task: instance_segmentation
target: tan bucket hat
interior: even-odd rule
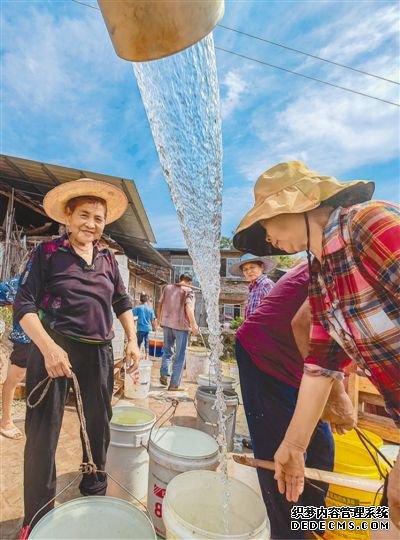
[[[244,217],[237,228],[233,240],[234,247],[243,252],[249,252],[259,256],[286,254],[284,252],[275,248],[265,240],[265,229],[260,225],[260,220],[269,219],[280,214],[293,213],[305,213],[322,205],[335,207],[342,206],[346,207],[370,200],[374,192],[375,184],[371,181],[356,180],[347,182],[339,182],[336,178],[329,176],[323,176],[316,172],[309,169],[306,164],[301,161],[290,161],[281,163],[266,171],[258,179],[254,188],[255,203],[253,207]]]
[[[259,263],[263,264],[264,268],[263,273],[267,273],[272,271],[276,266],[277,262],[265,257],[254,257],[248,254],[241,257],[240,262],[233,265],[229,268],[229,274],[240,277],[244,276],[243,275],[242,266],[248,263]]]
[[[110,183],[86,178],[81,179],[64,183],[50,190],[45,196],[43,202],[43,206],[46,213],[50,218],[59,223],[65,224],[66,220],[66,206],[68,201],[76,197],[85,196],[91,196],[103,199],[106,203],[107,209],[106,224],[112,223],[121,217],[128,207],[128,200],[124,192],[119,188]]]

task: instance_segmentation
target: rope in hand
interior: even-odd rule
[[[84,414],[83,405],[79,384],[75,374],[72,371],[72,378],[75,395],[76,395],[78,416],[80,421],[81,430],[87,457],[87,462],[82,462],[79,469],[84,474],[93,474],[97,472],[97,467],[93,460],[89,438],[87,433],[86,422]],[[51,384],[54,380],[48,376],[37,384],[28,395],[27,400],[27,406],[31,409],[35,408],[42,402],[48,391]],[[33,394],[44,385],[45,386],[37,401],[33,404],[31,401]]]

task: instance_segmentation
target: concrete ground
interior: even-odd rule
[[[0,517],[0,540],[7,540],[16,539],[22,522],[23,512],[23,461],[24,439],[15,441],[0,437],[0,490],[1,494]],[[81,460],[81,447],[79,435],[79,424],[77,415],[73,407],[66,407],[56,458],[57,472],[57,490],[59,491],[78,475],[78,471]],[[159,384],[159,359],[153,363],[150,396],[144,400],[134,400],[120,399],[116,405],[136,405],[152,409],[158,417],[171,405],[171,392],[167,393]],[[176,395],[180,401],[172,423],[188,427],[196,427],[196,412],[193,402],[187,399],[194,398],[198,385],[194,383],[187,383],[184,377],[182,384],[186,391]],[[248,484],[254,489],[259,491],[255,469],[238,465],[230,457],[228,464],[229,474]],[[248,434],[247,426],[242,405],[239,405],[236,424],[236,433],[244,436]],[[79,479],[58,498],[56,504],[61,503],[80,496],[78,489]],[[16,418],[16,423],[23,431],[24,409],[22,402],[15,402]]]

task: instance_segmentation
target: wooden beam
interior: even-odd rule
[[[29,208],[35,212],[44,216],[48,217],[44,210],[37,205],[23,198],[18,195],[18,191],[15,187],[14,200],[14,206],[16,202],[24,206]],[[6,191],[2,189],[0,189],[0,195],[4,195],[10,199],[11,195],[11,193]]]
[[[398,444],[400,444],[400,430],[395,426],[393,421],[389,418],[379,416],[369,413],[359,413],[358,422],[358,428],[366,429],[375,433],[382,437],[385,440]]]

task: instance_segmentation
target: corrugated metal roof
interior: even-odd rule
[[[166,267],[171,267],[167,261],[150,243],[156,241],[154,234],[135,184],[133,180],[110,176],[94,172],[35,161],[12,156],[0,155],[0,177],[2,181],[28,195],[34,199],[41,202],[44,195],[55,186],[63,183],[85,177],[108,182],[122,189],[128,198],[129,205],[127,211],[120,219],[106,227],[105,232],[119,242],[131,258],[142,258],[147,261]]]

